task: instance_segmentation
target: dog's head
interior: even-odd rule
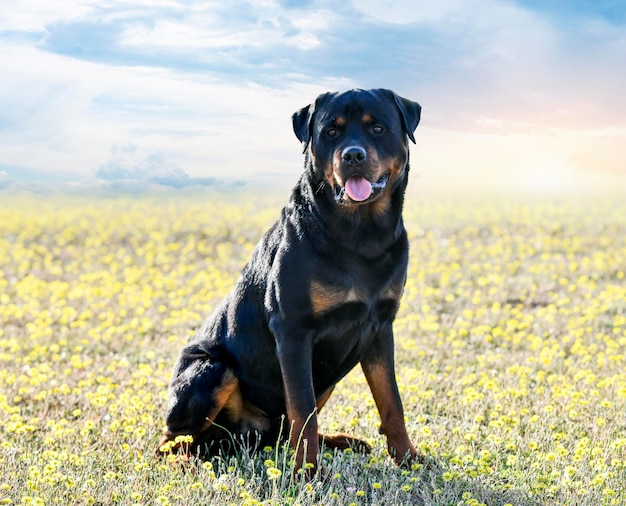
[[[413,133],[419,122],[421,107],[416,103],[401,97],[389,90],[382,89],[370,90],[355,89],[342,93],[327,93],[319,96],[316,101],[297,112],[292,117],[295,134],[304,145],[305,152],[309,148],[313,169],[322,176],[332,189],[336,202],[343,205],[352,206],[371,203],[392,189],[402,179],[408,163],[408,139],[415,142]]]

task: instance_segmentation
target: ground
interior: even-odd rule
[[[275,219],[286,196],[246,198],[244,188],[239,193],[141,197],[0,196],[0,504],[297,504],[572,505],[625,504],[626,496],[626,203],[617,197],[472,198],[410,197],[405,213],[411,248],[409,275],[396,327],[397,372],[410,437],[428,461],[410,470],[397,469],[387,457],[383,437],[378,434],[378,415],[363,376],[358,368],[341,382],[319,418],[324,431],[346,431],[367,439],[375,448],[372,456],[324,453],[329,481],[292,481],[289,450],[267,447],[261,454],[178,466],[176,454],[155,459],[154,450],[162,427],[167,385],[177,353],[216,304],[230,290],[260,235]]]

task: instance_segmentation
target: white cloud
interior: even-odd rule
[[[96,177],[107,180],[124,179],[131,179],[146,180],[166,178],[173,179],[184,179],[189,177],[179,165],[172,161],[167,159],[163,152],[159,151],[144,153],[135,145],[130,142],[126,145],[122,146],[116,145],[112,147],[110,158],[95,171]]]
[[[0,31],[44,31],[47,25],[55,22],[83,17],[93,11],[93,7],[95,3],[93,0],[64,0],[62,7],[57,3],[44,0],[21,0],[18,2],[4,2],[2,6],[2,15],[0,18]]]
[[[14,180],[9,175],[6,171],[0,171],[0,189],[6,189],[12,187],[14,184]]]
[[[111,150],[111,154],[108,159],[95,170],[94,176],[109,183],[105,186],[121,185],[141,188],[141,185],[147,183],[178,188],[192,186],[206,186],[218,183],[226,183],[233,182],[227,180],[219,181],[211,177],[201,178],[189,176],[181,166],[161,151],[148,151],[141,148],[129,141],[126,145],[114,145]]]
[[[155,19],[151,24],[132,25],[125,29],[119,41],[122,45],[137,48],[161,48],[188,52],[195,49],[206,50],[248,48],[266,48],[276,47],[306,50],[314,48],[322,44],[319,34],[326,30],[334,14],[329,11],[315,11],[291,13],[285,11],[277,4],[258,6],[251,2],[242,2],[250,4],[231,8],[252,10],[245,15],[235,19],[226,7],[221,13],[219,8],[208,11],[201,8],[188,10],[183,17]],[[212,56],[208,53],[204,53],[206,59]]]

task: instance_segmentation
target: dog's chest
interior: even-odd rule
[[[403,283],[398,281],[372,288],[368,286],[354,282],[332,283],[314,280],[310,283],[309,294],[312,313],[314,317],[320,317],[340,308],[345,305],[351,303],[360,303],[369,308],[375,308],[380,302],[387,301],[399,302],[403,289]]]
[[[314,347],[313,354],[314,377],[322,390],[335,383],[358,363],[374,338],[382,328],[386,327],[393,321],[403,289],[403,281],[385,282],[379,285],[350,283],[344,278],[342,283],[335,283],[312,281],[310,285],[310,300],[315,332],[313,340]]]

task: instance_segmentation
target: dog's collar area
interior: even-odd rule
[[[389,180],[390,173],[387,172],[375,182],[370,184],[372,190],[370,196],[364,200],[360,201],[353,201],[348,195],[345,186],[334,186],[334,198],[337,203],[343,205],[362,205],[371,202],[380,196],[384,191]]]

